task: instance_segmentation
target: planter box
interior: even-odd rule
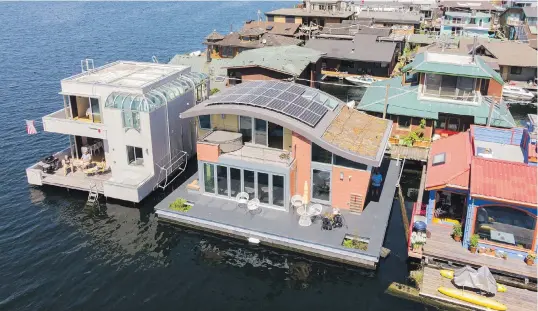
[[[413,145],[414,147],[429,148],[430,146],[430,142],[428,141],[416,141]]]
[[[398,145],[400,140],[399,138],[390,137],[389,139],[389,143],[393,145]]]

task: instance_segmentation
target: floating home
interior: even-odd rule
[[[28,182],[33,185],[49,185],[92,192],[112,198],[133,202],[139,202],[156,188],[168,184],[170,175],[185,167],[187,160],[195,151],[195,132],[189,121],[178,119],[179,114],[208,97],[209,86],[207,76],[190,71],[190,67],[141,62],[119,61],[94,69],[86,67],[83,72],[61,81],[61,93],[64,103],[60,109],[42,118],[44,132],[60,134],[69,139],[69,146],[26,169]]]
[[[408,136],[415,132],[423,137],[411,140],[413,146],[420,147],[428,147],[433,137],[444,137],[468,130],[472,124],[487,125],[504,128],[511,128],[517,125],[507,107],[501,100],[504,81],[501,76],[485,63],[481,57],[468,55],[453,55],[429,52],[425,52],[417,55],[410,64],[402,68],[403,76],[373,83],[366,91],[357,108],[375,116],[382,116],[385,112],[387,117],[394,121],[391,137],[391,145],[409,144]]]
[[[291,23],[301,24],[307,26],[319,26],[323,27],[326,23],[340,23],[344,20],[352,19],[354,12],[351,7],[347,2],[339,0],[307,0],[293,8],[283,8],[264,13],[266,14],[268,22]]]
[[[181,118],[192,118],[196,120],[198,134],[197,149],[198,172],[155,207],[159,219],[179,224],[313,256],[372,269],[379,265],[380,253],[388,222],[399,171],[397,162],[385,159],[384,154],[391,128],[391,121],[371,116],[348,107],[340,100],[319,90],[291,82],[271,81],[249,81],[226,89],[181,114]],[[345,226],[324,231],[321,225],[335,213],[342,215]],[[384,180],[379,192],[373,197],[370,181],[374,169],[381,172]],[[193,207],[185,212],[174,209],[172,203],[181,198]],[[355,240],[362,245],[361,249],[345,247],[345,240]],[[304,211],[318,211],[312,215]]]
[[[536,284],[537,273],[536,267],[527,265],[524,261],[529,252],[536,253],[537,219],[537,166],[529,162],[529,150],[532,146],[528,130],[524,128],[504,129],[472,125],[470,130],[434,142],[430,151],[425,188],[428,195],[428,202],[425,206],[416,208],[412,222],[420,219],[427,223],[427,229],[430,235],[420,254],[409,248],[410,257],[424,258],[428,262],[434,261],[447,262],[459,265],[486,266],[494,273],[522,280],[526,284],[530,280]],[[456,224],[461,225],[463,233],[462,242],[457,242],[452,239],[452,227]],[[477,235],[479,252],[471,253],[468,249],[472,235]],[[504,261],[501,257],[508,257]]]

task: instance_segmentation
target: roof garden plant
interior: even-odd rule
[[[177,199],[169,205],[169,208],[172,210],[181,212],[185,212],[189,211],[192,207],[192,204],[189,204],[186,199],[181,198],[179,198]]]
[[[457,242],[461,242],[461,238],[463,234],[462,228],[461,224],[458,223],[453,225],[453,230],[452,235],[455,241]]]
[[[470,250],[472,253],[476,253],[478,245],[479,239],[480,238],[478,234],[473,234],[471,237],[469,245],[470,245]]]

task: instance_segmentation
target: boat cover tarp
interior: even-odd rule
[[[478,271],[469,266],[464,267],[454,271],[454,283],[458,286],[464,287],[468,287],[481,290],[489,293],[496,294],[497,290],[496,282],[491,273],[487,267],[482,267]]]

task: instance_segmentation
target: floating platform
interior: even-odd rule
[[[235,201],[227,198],[204,194],[194,190],[188,190],[187,185],[193,181],[197,175],[192,177],[162,201],[155,208],[159,220],[235,238],[246,241],[257,240],[259,244],[296,252],[328,260],[374,270],[378,267],[382,251],[382,246],[385,236],[394,200],[394,196],[399,170],[397,162],[392,160],[389,166],[379,201],[370,201],[361,214],[354,214],[345,210],[341,210],[344,220],[344,226],[329,231],[321,229],[321,221],[315,221],[311,226],[303,227],[298,225],[299,216],[292,209],[288,212],[264,207],[254,214],[237,205]],[[342,246],[343,240],[347,235],[358,236],[369,242],[366,250],[353,249]],[[169,208],[171,202],[179,198],[183,198],[194,205],[188,212],[175,211]],[[326,205],[324,212],[332,209]]]

